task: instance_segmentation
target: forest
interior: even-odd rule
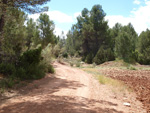
[[[94,5],[91,10],[89,10],[85,8],[82,10],[81,14],[82,15],[77,17],[77,22],[76,24],[72,26],[71,30],[68,32],[65,47],[66,51],[69,55],[82,57],[82,60],[86,62],[87,63],[94,63],[99,64],[103,63],[107,61],[111,61],[117,59],[121,59],[129,63],[135,63],[137,62],[141,64],[148,65],[150,64],[150,30],[148,29],[140,34],[138,35],[135,30],[132,24],[130,22],[129,24],[124,26],[119,23],[116,23],[114,27],[110,28],[108,25],[108,21],[105,20],[106,13],[103,10],[101,5]]]
[[[85,62],[89,64],[95,64],[99,65],[107,61],[111,61],[119,59],[131,64],[138,63],[145,65],[150,65],[150,30],[148,29],[140,34],[137,34],[134,28],[131,23],[124,26],[118,23],[112,28],[108,27],[108,22],[105,18],[106,14],[103,9],[101,5],[94,5],[91,10],[85,8],[81,11],[81,15],[77,17],[77,23],[73,25],[68,32],[66,37],[60,38],[62,36],[56,36],[54,32],[55,24],[51,18],[43,12],[49,9],[46,7],[39,7],[39,6],[48,2],[50,0],[39,0],[37,3],[36,0],[30,1],[26,0],[22,1],[14,0],[13,1],[7,0],[1,0],[0,5],[0,43],[0,73],[6,77],[5,82],[8,87],[12,87],[15,82],[19,80],[28,80],[39,79],[44,77],[46,73],[55,73],[53,66],[51,64],[53,59],[61,58],[74,57],[81,58]],[[38,19],[35,21],[27,16],[34,13],[41,13]]]
[[[107,13],[103,10],[102,5],[98,4],[94,5],[91,9],[84,8],[76,19],[76,21],[68,31],[66,35],[62,30],[62,35],[56,35],[56,24],[47,13],[50,9],[46,5],[51,0],[0,0],[0,113],[40,113],[112,113],[128,113],[132,112],[137,113],[150,113],[150,30],[148,29],[138,34],[131,22],[126,25],[124,25],[117,23],[112,27],[109,26],[109,21],[105,19]],[[39,14],[38,19],[28,18],[34,14]],[[55,3],[61,4],[59,0]],[[144,0],[148,5],[148,1]]]

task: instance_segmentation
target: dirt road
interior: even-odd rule
[[[40,80],[35,81],[27,86],[21,90],[20,91],[21,95],[14,98],[12,98],[8,100],[0,102],[0,113],[146,113],[144,109],[142,109],[142,104],[138,101],[136,99],[135,95],[130,94],[126,94],[126,93],[122,95],[119,93],[113,92],[109,86],[104,85],[100,85],[96,79],[91,75],[79,69],[74,68],[57,63],[53,63],[56,71],[56,75],[49,75],[44,78]],[[122,104],[125,102],[127,102],[131,104],[131,106],[126,106]]]

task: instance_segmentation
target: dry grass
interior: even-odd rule
[[[83,70],[95,76],[95,78],[101,83],[99,84],[107,85],[111,86],[113,91],[118,91],[123,92],[127,91],[131,92],[132,90],[126,86],[123,82],[116,80],[102,74],[98,71],[98,68],[83,68]]]

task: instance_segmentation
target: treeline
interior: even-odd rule
[[[0,17],[0,74],[1,74],[5,77],[3,83],[4,81],[4,85],[6,85],[10,87],[18,80],[24,80],[39,79],[43,77],[44,77],[47,72],[52,73],[54,73],[54,70],[51,64],[52,50],[53,46],[54,46],[58,43],[59,39],[59,37],[55,36],[54,31],[55,26],[53,21],[51,21],[48,15],[43,13],[41,13],[39,17],[35,23],[33,19],[28,18],[28,16],[25,12],[31,13],[36,12],[40,12],[45,10],[45,8],[41,8],[40,4],[41,5],[45,3],[50,0],[33,0],[29,2],[28,0],[21,1],[15,0],[12,1],[8,0],[0,0],[0,12],[1,10]],[[2,87],[1,83],[3,82],[0,79],[0,87]]]
[[[81,13],[81,14],[82,15],[77,17],[77,23],[73,25],[70,31],[68,32],[66,42],[65,49],[68,54],[72,56],[81,56],[83,61],[87,62],[88,63],[93,63],[100,64],[109,61],[117,59],[122,59],[126,62],[131,63],[140,62],[138,63],[143,64],[150,65],[150,30],[143,31],[138,37],[138,35],[135,30],[131,23],[125,26],[120,25],[122,24],[117,23],[113,28],[109,28],[108,23],[105,19],[106,14],[103,10],[101,5],[94,5],[90,11],[88,9],[84,8]]]

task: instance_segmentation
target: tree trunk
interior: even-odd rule
[[[2,33],[4,25],[4,14],[2,14],[0,20],[0,33]]]
[[[4,32],[3,31],[3,29],[5,21],[5,16],[7,4],[7,0],[3,0],[1,1],[2,7],[1,6],[2,13],[0,19],[0,33]]]

